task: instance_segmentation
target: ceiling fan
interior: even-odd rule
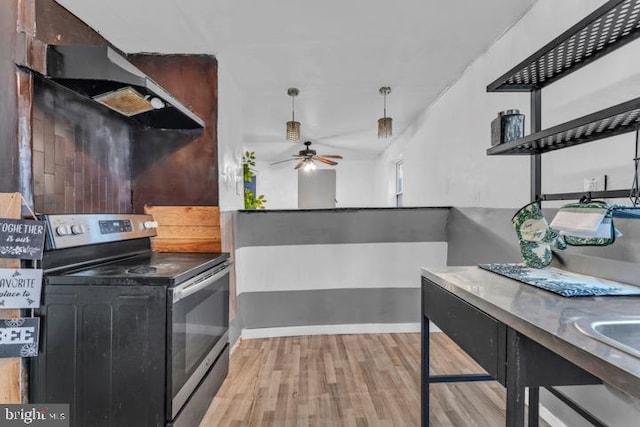
[[[311,144],[310,140],[303,143],[306,148],[300,151],[297,155],[293,155],[293,159],[288,159],[271,163],[271,165],[275,165],[295,160],[299,161],[293,169],[298,169],[304,166],[304,170],[312,170],[316,168],[314,162],[317,161],[332,166],[339,164],[331,159],[342,159],[342,155],[320,155],[314,150],[310,148]]]

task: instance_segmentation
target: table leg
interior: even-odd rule
[[[507,362],[506,385],[506,427],[524,427],[525,399],[524,400],[525,388],[522,382],[519,360],[519,336],[515,331],[509,328],[507,332]]]
[[[528,402],[528,427],[538,427],[539,419],[539,387],[529,387]]]
[[[429,427],[429,344],[429,321],[427,317],[421,314],[422,321],[421,322],[421,427]]]

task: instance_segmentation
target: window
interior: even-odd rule
[[[396,207],[403,207],[403,167],[405,161],[401,160],[396,163],[396,177],[395,181],[396,193]]]

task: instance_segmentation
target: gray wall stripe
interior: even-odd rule
[[[261,246],[282,245],[397,242],[425,242],[446,240],[445,226],[449,208],[377,209],[350,209],[291,211],[241,211],[237,214],[235,231],[236,249],[248,246]]]
[[[522,262],[519,245],[511,221],[512,216],[519,209],[475,208],[452,208],[447,220],[446,237],[448,244],[447,264],[451,266],[470,265],[493,262]],[[572,254],[580,254],[594,257],[631,262],[640,262],[640,221],[633,219],[625,219],[615,218],[615,225],[624,235],[612,245],[603,247],[570,247],[564,252]],[[544,215],[548,222],[552,220],[558,209],[543,209]]]
[[[447,220],[446,237],[448,243],[447,266],[475,265],[479,263],[504,262],[521,262],[519,245],[511,221],[512,216],[518,209],[476,208],[452,208]]]

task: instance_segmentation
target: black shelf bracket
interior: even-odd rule
[[[537,154],[532,155],[530,161],[530,200],[533,201],[537,200],[542,191],[542,157],[538,152]],[[542,107],[541,103],[542,91],[538,89],[531,92],[530,99],[530,123],[531,133],[536,133],[541,130],[542,122]]]
[[[628,198],[634,195],[632,189],[622,189],[618,190],[614,190],[582,192],[559,193],[547,194],[541,194],[537,200],[544,201],[574,200],[588,199],[586,200],[605,199]]]

